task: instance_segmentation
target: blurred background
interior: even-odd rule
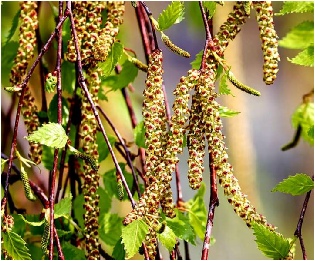
[[[271,192],[272,188],[283,179],[297,173],[305,173],[312,176],[314,172],[314,148],[301,139],[296,148],[282,152],[281,147],[291,141],[294,135],[290,117],[302,101],[302,97],[313,88],[314,78],[313,68],[294,65],[287,61],[287,57],[293,58],[298,52],[278,47],[281,58],[279,65],[280,70],[274,85],[268,86],[264,85],[262,69],[263,59],[255,13],[252,9],[251,16],[235,39],[226,49],[225,57],[233,72],[240,81],[260,91],[261,97],[251,96],[231,86],[232,93],[236,96],[223,97],[219,99],[220,104],[241,113],[233,118],[224,119],[224,133],[227,137],[226,141],[230,160],[243,191],[259,212],[266,216],[268,221],[278,227],[278,231],[286,237],[293,237],[305,196],[295,197],[277,192]],[[164,55],[164,79],[170,105],[174,102],[172,92],[179,80],[191,67],[190,63],[204,46],[205,36],[201,18],[196,15],[199,11],[198,2],[185,2],[186,12],[185,19],[165,32],[175,44],[191,53],[191,58],[187,59],[176,55],[159,43]],[[213,232],[216,242],[210,249],[209,259],[266,259],[256,247],[252,232],[240,218],[236,216],[219,188],[220,206],[216,209]],[[133,141],[133,134],[127,110],[120,92],[112,92],[108,94],[108,102],[101,102],[102,106],[127,141]],[[143,50],[135,14],[130,2],[126,2],[125,22],[122,27],[121,40],[125,46],[134,50],[140,60],[145,61]],[[303,233],[305,245],[309,259],[314,259],[314,201],[312,192],[303,227]],[[280,39],[294,26],[305,20],[313,20],[313,14],[276,16],[274,20],[276,30]],[[11,141],[12,126],[7,126],[8,121],[4,121],[11,104],[11,95],[1,90],[1,145],[6,141]],[[1,38],[3,42],[11,25],[12,19],[18,9],[18,2],[3,2],[1,4]],[[54,23],[49,2],[42,2],[40,17],[40,30],[44,43],[54,28]],[[139,121],[141,120],[142,93],[146,74],[140,71],[133,85],[132,101]],[[187,168],[187,150],[181,156],[180,169],[184,200],[189,200],[196,192],[190,189],[186,178]],[[218,6],[214,18],[214,34],[226,19],[235,2],[225,2],[225,6]],[[159,1],[146,2],[155,19],[170,2]],[[27,134],[20,123],[19,136],[19,147],[27,156],[28,146],[23,137]],[[41,174],[34,168],[34,179],[47,188],[47,177],[43,170]],[[200,239],[195,247],[191,246],[191,259],[200,259],[202,246]],[[20,204],[29,207],[28,213],[38,213],[42,208],[26,201]],[[40,106],[40,97],[36,89],[37,80],[35,75],[31,82],[35,97]],[[2,87],[9,85],[8,74],[2,71],[1,79]],[[112,164],[108,158],[100,170],[112,169]],[[204,180],[209,188],[209,171],[206,166],[204,176]],[[279,12],[283,2],[273,2],[274,11]],[[44,58],[54,66],[54,57],[48,53]],[[296,259],[302,259],[300,247],[297,243]],[[5,142],[7,146],[1,150],[8,154],[10,142]],[[204,199],[207,207],[209,200],[209,189]],[[118,208],[114,211],[123,214],[127,212]],[[168,259],[166,251],[163,258]],[[48,96],[48,103],[52,97]],[[183,250],[183,244],[179,247]],[[11,118],[15,117],[14,112]]]

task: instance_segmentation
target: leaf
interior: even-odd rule
[[[290,176],[279,183],[272,189],[272,193],[277,191],[290,194],[294,196],[302,195],[303,194],[313,189],[314,187],[314,182],[308,175],[301,173],[299,173],[294,176]]]
[[[286,48],[293,49],[303,49],[307,47],[311,44],[314,43],[314,22],[312,21],[304,21],[293,28],[288,32],[286,36],[282,38],[279,42],[279,46]]]
[[[314,10],[314,2],[310,1],[287,1],[283,4],[282,8],[279,13],[274,14],[278,16],[293,13],[298,13],[313,12]]]
[[[75,64],[64,60],[61,65],[61,69],[62,85],[62,90],[65,91],[70,94],[73,94],[75,89]]]
[[[159,29],[162,31],[163,31],[169,28],[173,25],[181,22],[184,18],[184,5],[182,2],[178,1],[173,1],[172,3],[167,6],[165,10],[162,11],[158,18]]]
[[[233,117],[239,114],[240,112],[235,111],[231,110],[224,106],[220,106],[219,108],[219,112],[221,117]]]
[[[123,218],[118,216],[117,214],[107,213],[101,216],[99,220],[99,233],[100,237],[104,242],[105,243],[111,246],[115,246],[116,243],[119,239],[121,237],[123,224],[122,225]]]
[[[28,136],[26,138],[28,141],[35,142],[51,147],[56,148],[62,148],[66,145],[68,138],[62,126],[56,123],[50,123],[46,124],[43,124],[43,126],[38,128],[38,129]]]
[[[7,158],[6,160],[1,158],[1,174],[3,172],[4,168],[5,165],[8,160]]]
[[[144,122],[142,119],[142,121],[138,123],[136,127],[134,129],[134,137],[135,143],[138,147],[145,148],[146,148],[145,141],[145,129]]]
[[[308,134],[309,129],[314,125],[314,103],[309,102],[311,103],[304,103],[299,106],[294,112],[291,117],[291,120],[293,127],[297,129],[298,125],[300,124],[302,128],[302,130],[301,137],[306,141],[312,145],[314,144],[314,138],[310,137]]]
[[[48,113],[49,122],[57,123],[58,121],[58,115],[57,117],[58,111],[58,96],[56,93],[50,103]],[[62,125],[66,125],[68,120],[69,114],[69,110],[67,101],[63,96],[62,98]]]
[[[106,159],[109,154],[109,150],[106,142],[102,133],[99,131],[96,136],[96,141],[98,145],[98,149],[99,157],[98,161],[100,162]],[[111,145],[112,146],[115,144],[116,140],[116,139],[114,136],[108,135],[108,138]]]
[[[227,81],[227,74],[223,74],[220,80],[219,89],[219,94],[227,95],[232,94],[230,95],[234,96],[231,92],[231,90],[228,86]]]
[[[149,230],[149,226],[141,219],[137,219],[128,225],[123,227],[122,230],[122,243],[124,244],[127,255],[127,259],[131,258],[132,257],[137,253],[138,253],[139,247],[141,246],[142,242],[145,238],[145,237]]]
[[[209,14],[208,19],[211,19],[213,16],[216,10],[217,2],[213,1],[203,1],[202,4],[204,7],[205,8],[209,11]]]
[[[97,190],[97,194],[99,195],[99,201],[100,213],[100,217],[103,214],[108,213],[111,208],[112,199],[106,191],[101,187],[100,186]]]
[[[84,250],[81,249],[75,246],[68,242],[64,241],[62,243],[62,248],[65,259],[66,260],[86,260]]]
[[[314,65],[314,45],[312,45],[308,47],[301,52],[297,54],[294,58],[290,59],[291,58],[287,58],[291,63],[299,65],[313,67]]]
[[[83,206],[84,202],[84,198],[83,194],[78,194],[80,195],[76,196],[73,202],[73,205],[74,217],[77,221],[78,224],[80,228],[84,228],[84,219],[83,217],[85,213],[85,210]]]
[[[177,237],[190,243],[194,245],[196,245],[195,240],[196,235],[193,228],[192,227],[189,222],[189,218],[177,209],[175,209],[176,217],[172,219],[168,218],[166,218],[167,225],[171,228]]]
[[[122,64],[122,69],[120,73],[114,76],[102,77],[102,84],[106,86],[111,88],[114,91],[121,89],[127,86],[128,86],[129,83],[133,82],[138,74],[138,69],[134,64],[127,60]]]
[[[202,58],[203,54],[203,50],[200,51],[200,52],[196,54],[195,59],[196,60],[194,60],[190,63],[192,67],[192,69],[200,69]]]
[[[18,46],[19,48],[19,43],[15,41],[11,41],[6,44],[1,46],[1,76],[2,84],[10,84],[9,77],[9,75],[11,71],[11,69],[14,63],[14,60],[17,54]]]
[[[289,252],[290,248],[290,241],[282,236],[282,235],[273,231],[271,231],[267,228],[260,224],[254,223],[253,222],[252,227],[254,231],[254,235],[257,236],[255,240],[258,246],[258,249],[262,251],[264,255],[275,260],[285,259],[287,256]]]
[[[198,237],[202,240],[204,239],[205,228],[206,226],[207,214],[205,205],[204,200],[205,189],[205,185],[202,181],[200,188],[194,197],[194,198],[188,201],[188,215],[190,223]]]
[[[42,162],[46,169],[51,170],[53,169],[54,153],[54,148],[53,148],[43,145]],[[62,152],[63,151],[59,150],[58,155],[58,168],[60,163],[61,158]],[[69,153],[67,150],[65,162],[67,162],[69,157]]]
[[[10,41],[14,34],[17,28],[19,23],[19,19],[21,11],[20,8],[15,15],[12,20],[12,24],[7,37],[6,41],[5,45],[6,44]]]
[[[313,127],[310,127],[308,131],[308,135],[310,138],[314,140],[314,125],[311,126]]]
[[[26,219],[23,215],[19,214],[18,214],[22,219],[24,222],[32,226],[42,226],[44,224],[45,220],[46,219],[43,219],[39,221],[30,221]],[[35,218],[38,219],[38,217]]]
[[[3,232],[1,235],[3,239],[3,241],[2,248],[7,251],[8,255],[10,256],[15,260],[31,260],[31,256],[29,252],[29,250],[26,246],[26,242],[22,239],[20,235],[19,235],[14,232]]]
[[[125,260],[125,255],[126,253],[124,248],[124,244],[122,243],[122,239],[121,239],[117,241],[113,250],[112,257],[116,260]]]
[[[115,68],[116,63],[117,64],[123,53],[123,46],[121,43],[117,42],[115,42],[112,46],[111,50],[108,55],[108,56],[104,62],[97,63],[99,64],[97,65],[101,68],[103,77],[104,76],[109,76],[114,68]]]
[[[161,243],[170,251],[172,251],[176,243],[176,236],[172,229],[168,226],[166,224],[164,231],[162,233],[158,233],[157,236]]]
[[[72,195],[69,196],[69,197],[61,199],[56,205],[55,203],[54,212],[54,218],[56,219],[60,217],[64,217],[69,218],[71,213],[72,201]]]

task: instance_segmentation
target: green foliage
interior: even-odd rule
[[[28,136],[25,138],[29,141],[38,143],[54,148],[62,148],[66,145],[68,138],[62,126],[56,123],[50,123],[46,124],[43,124],[43,126],[38,128],[39,129]]]
[[[298,54],[293,58],[292,59],[288,58],[287,59],[294,64],[305,66],[313,67],[314,65],[314,46],[313,44],[309,46],[308,47]]]
[[[74,78],[75,72],[75,66],[74,64],[67,61],[63,61],[61,65],[61,69],[62,85],[62,90],[65,91],[70,94],[73,94],[75,89],[75,76]]]
[[[176,243],[176,236],[172,229],[168,226],[166,224],[165,228],[162,233],[158,233],[157,236],[159,240],[168,250],[168,251],[172,251]]]
[[[285,2],[284,2],[283,6],[279,13],[275,14],[276,15],[282,15],[294,13],[298,13],[313,12],[314,10],[314,2],[312,1],[287,1]]]
[[[84,250],[80,249],[77,247],[73,245],[69,242],[63,241],[61,245],[65,259],[66,260],[86,260]]]
[[[227,80],[227,74],[223,74],[221,78],[220,79],[219,90],[219,94],[228,95],[232,94],[230,95],[235,96],[231,93],[231,89],[228,87]]]
[[[134,137],[135,143],[138,147],[145,148],[146,148],[145,141],[145,129],[144,122],[142,119],[142,121],[138,123],[136,127],[134,129]]]
[[[204,239],[207,216],[207,213],[204,200],[204,196],[206,187],[204,183],[201,183],[201,187],[200,188],[195,195],[193,199],[189,200],[186,207],[187,207],[189,222],[192,227],[194,230],[196,235],[202,240]]]
[[[166,9],[162,11],[158,18],[159,29],[162,31],[166,30],[172,26],[173,25],[181,22],[184,18],[184,5],[182,2],[178,1],[173,1],[172,3],[168,5]]]
[[[260,224],[254,223],[253,222],[252,227],[254,231],[254,235],[257,236],[255,240],[257,244],[259,250],[261,250],[266,257],[271,258],[275,260],[279,260],[284,259],[286,258],[289,252],[290,248],[290,240],[286,238],[285,238],[280,234],[273,231],[271,231],[266,227]]]
[[[297,128],[300,124],[302,128],[301,137],[306,141],[312,145],[314,144],[314,138],[310,136],[309,135],[308,133],[310,128],[314,125],[314,103],[302,103],[294,112],[291,117],[291,121],[294,128]]]
[[[219,112],[221,117],[233,117],[239,114],[240,112],[235,111],[231,110],[224,106],[220,106],[219,108]]]
[[[1,234],[3,241],[2,248],[7,251],[8,255],[12,257],[13,259],[18,260],[31,260],[31,256],[29,252],[29,250],[26,246],[26,242],[22,239],[20,235],[19,235],[14,232],[6,232]]]
[[[15,33],[19,23],[19,19],[21,12],[20,8],[15,15],[12,20],[12,24],[7,37],[5,44],[9,44],[8,43],[12,38],[14,34]]]
[[[195,59],[190,63],[192,67],[192,69],[200,69],[202,58],[203,54],[203,50],[200,51],[200,52],[196,54]]]
[[[15,56],[16,56],[19,45],[18,42],[14,41],[9,41],[9,42],[1,46],[1,75],[3,79],[7,78],[9,75],[14,62]],[[9,81],[8,81],[4,84],[9,84]],[[3,82],[5,80],[2,80],[2,84]]]
[[[56,205],[55,203],[54,212],[54,217],[55,219],[61,217],[69,218],[70,216],[72,204],[72,196],[70,195],[71,196],[61,199]]]
[[[137,219],[128,225],[123,227],[122,230],[122,243],[124,244],[127,255],[126,258],[128,259],[132,257],[138,252],[139,248],[142,244],[142,242],[145,238],[145,237],[149,230],[149,226],[141,219]]]
[[[96,141],[98,145],[98,149],[99,157],[98,161],[100,162],[106,159],[109,154],[109,151],[108,146],[106,142],[102,133],[101,132],[97,132],[97,136]],[[113,146],[115,144],[116,140],[117,139],[113,136],[108,135],[108,138],[111,146]]]
[[[272,193],[277,191],[290,194],[294,196],[302,195],[303,194],[313,189],[314,187],[314,182],[308,175],[301,173],[299,173],[294,176],[290,176],[282,181],[278,184],[272,189]]]
[[[209,14],[208,19],[212,18],[215,13],[217,4],[215,1],[203,1],[202,4],[207,11],[208,9]]]
[[[125,258],[126,252],[124,246],[124,244],[122,242],[122,237],[116,244],[113,250],[112,257],[116,260],[124,260]]]
[[[117,42],[115,42],[112,46],[111,50],[108,55],[107,59],[105,61],[98,64],[100,68],[101,68],[103,72],[103,76],[109,76],[116,65],[120,59],[123,53],[123,46],[121,43]]]
[[[308,132],[308,136],[312,139],[314,140],[314,125],[313,125],[309,128]]]
[[[279,46],[290,49],[302,49],[307,48],[310,44],[314,43],[314,22],[312,21],[303,21],[303,22],[299,24],[293,28],[288,32],[286,36],[279,40]]]
[[[45,219],[39,220],[38,219],[38,215],[30,215],[24,216],[20,214],[19,213],[20,218],[27,224],[31,225],[32,226],[41,226],[45,223]],[[29,220],[30,219],[32,220]]]
[[[49,105],[48,115],[49,121],[49,122],[56,123],[58,122],[58,96],[59,95],[55,94]],[[63,97],[62,98],[62,125],[65,126],[66,126],[68,120],[69,114],[69,109],[67,100]]]
[[[99,221],[99,233],[101,240],[102,240],[107,244],[111,246],[115,246],[117,242],[120,238],[122,233],[122,229],[123,225],[122,224],[123,218],[118,216],[117,214],[107,213],[105,214],[100,216]]]

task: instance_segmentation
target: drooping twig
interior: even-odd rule
[[[209,206],[207,222],[206,227],[206,231],[204,240],[203,244],[202,255],[201,260],[207,260],[209,251],[211,237],[213,224],[215,208],[219,205],[218,195],[217,192],[217,188],[216,173],[215,168],[213,162],[213,155],[211,151],[209,154],[210,182],[211,188],[211,192]]]
[[[307,192],[305,198],[302,208],[297,226],[295,231],[294,234],[299,239],[302,252],[303,258],[303,260],[307,260],[307,255],[303,239],[302,234],[302,227],[304,219],[305,214],[308,204],[312,190],[311,190]],[[314,176],[312,176],[312,180],[314,180]]]

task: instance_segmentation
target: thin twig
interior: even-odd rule
[[[299,238],[301,248],[303,257],[303,260],[307,260],[307,255],[303,239],[302,234],[302,227],[304,219],[305,214],[308,204],[312,190],[311,190],[307,192],[305,198],[300,215],[299,219],[294,235]],[[312,180],[314,180],[314,176],[312,176]]]
[[[185,255],[185,260],[190,260],[190,258],[189,245],[187,241],[184,241],[184,245]]]

